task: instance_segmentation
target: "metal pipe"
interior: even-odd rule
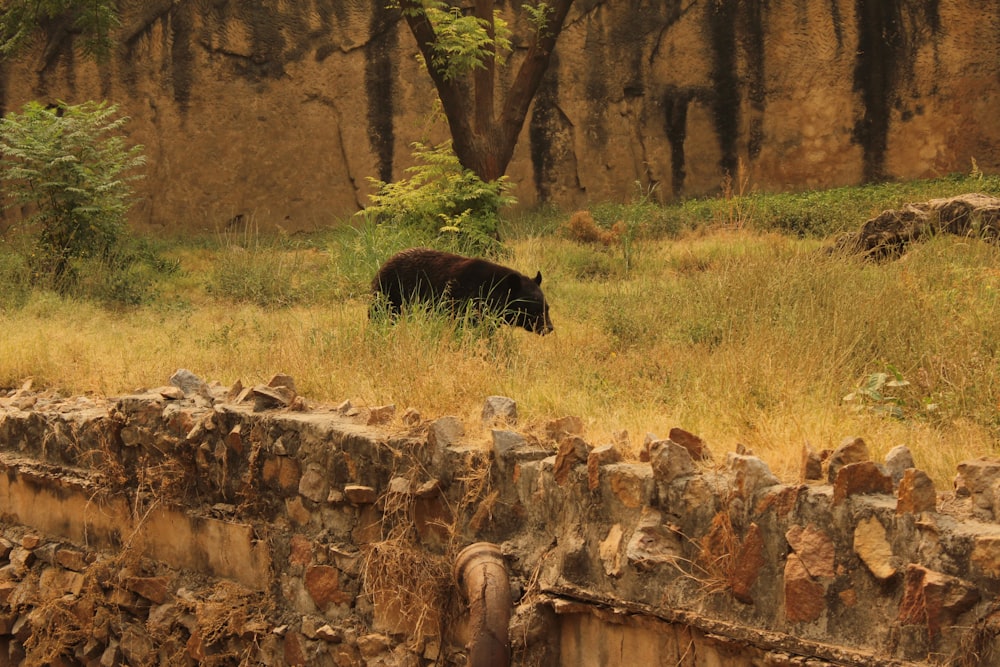
[[[454,567],[455,577],[469,606],[471,638],[467,646],[468,654],[467,667],[510,667],[510,646],[508,629],[512,605],[512,599],[508,573],[499,547],[493,543],[481,542],[467,546],[457,556]]]

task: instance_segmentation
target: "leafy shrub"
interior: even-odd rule
[[[489,184],[483,181],[471,171],[462,167],[452,150],[450,140],[432,148],[420,143],[414,143],[414,156],[419,163],[407,170],[411,176],[392,183],[370,179],[376,188],[375,194],[370,195],[371,203],[363,212],[366,219],[380,225],[413,231],[424,245],[471,254],[500,255],[504,250],[499,238],[499,210],[515,202],[514,198],[506,193],[510,187],[505,176]]]
[[[144,164],[141,146],[127,147],[121,132],[128,118],[116,117],[117,107],[100,102],[44,107],[35,101],[24,105],[22,114],[10,113],[0,121],[0,176],[4,178],[7,197],[32,213],[20,224],[23,232],[34,239],[27,258],[33,284],[68,294],[78,291],[81,270],[98,266],[100,271],[132,273],[132,266],[124,260],[134,256],[123,250],[128,238],[125,218],[133,196],[130,171]]]

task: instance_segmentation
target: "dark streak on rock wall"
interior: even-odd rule
[[[764,18],[766,0],[746,0],[741,3],[739,21],[744,54],[746,58],[747,82],[750,111],[749,135],[747,139],[747,150],[750,161],[756,159],[760,153],[764,141],[763,126],[763,118],[766,106],[765,69],[764,54]]]
[[[397,77],[397,64],[399,57],[398,11],[390,11],[380,4],[372,11],[370,23],[370,39],[365,46],[365,83],[367,98],[367,116],[369,144],[377,159],[378,178],[386,183],[393,180],[393,164],[395,148],[394,113],[394,82]]]
[[[749,127],[746,139],[749,158],[754,159],[759,155],[763,142],[763,119],[766,103],[764,50],[764,25],[766,0],[718,0],[707,11],[707,27],[712,61],[710,74],[714,90],[711,106],[721,154],[720,167],[724,174],[735,175],[739,166],[738,149],[741,127],[741,106],[744,86],[749,104]],[[740,79],[740,59],[741,51],[744,59],[746,82]]]
[[[708,35],[712,61],[710,74],[714,89],[714,96],[711,102],[714,122],[721,152],[720,167],[723,172],[735,175],[738,163],[737,150],[740,116],[740,89],[737,71],[736,24],[739,0],[718,0],[706,11]]]
[[[557,75],[557,55],[553,54],[551,64],[536,94],[529,122],[529,147],[533,171],[533,179],[537,197],[540,202],[548,202],[551,197],[551,184],[555,179],[555,145],[559,132],[561,117],[558,106],[559,81]]]
[[[682,195],[686,174],[684,144],[686,137],[687,113],[689,105],[694,96],[693,91],[671,88],[666,93],[663,100],[665,127],[665,132],[670,145],[671,163],[671,193],[677,198]]]
[[[838,49],[842,49],[844,44],[844,30],[843,19],[840,10],[839,0],[830,0],[830,15]]]
[[[600,7],[594,11],[588,19],[586,25],[585,51],[587,62],[587,71],[585,79],[585,97],[587,101],[586,127],[585,131],[589,141],[600,151],[606,148],[608,140],[607,113],[609,99],[608,82],[608,66],[609,56],[602,15],[604,7]]]
[[[854,90],[860,94],[863,114],[854,127],[854,139],[863,149],[863,180],[868,183],[886,179],[885,160],[888,144],[888,137],[893,111],[899,109],[903,121],[912,116],[913,112],[904,108],[901,96],[902,85],[914,79],[913,62],[922,37],[919,26],[927,26],[933,38],[941,31],[938,0],[907,2],[900,0],[856,0],[856,16],[858,35],[858,51],[854,73]]]
[[[171,12],[169,16],[170,68],[174,100],[183,113],[188,110],[190,102],[194,74],[195,58],[193,47],[193,32],[194,10],[190,4],[177,5]]]

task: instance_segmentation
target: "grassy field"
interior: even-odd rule
[[[633,457],[648,432],[663,438],[676,425],[704,437],[718,460],[741,443],[762,457],[787,482],[798,478],[802,447],[833,448],[846,436],[862,436],[877,457],[903,443],[942,489],[948,489],[958,461],[996,453],[1000,424],[1000,249],[973,238],[939,237],[913,247],[902,259],[878,265],[826,252],[837,232],[853,231],[877,212],[903,203],[973,191],[1000,194],[1000,177],[979,176],[785,195],[755,195],[699,200],[662,208],[643,195],[628,203],[593,206],[591,216],[604,229],[622,220],[623,236],[610,245],[579,243],[560,231],[571,215],[557,212],[527,214],[507,222],[508,264],[530,275],[541,269],[556,333],[543,337],[506,328],[490,336],[420,312],[392,326],[367,321],[367,285],[379,262],[395,248],[345,224],[320,234],[269,239],[249,233],[159,243],[158,251],[180,269],[158,281],[155,299],[124,310],[33,291],[0,307],[0,387],[14,388],[32,377],[35,389],[106,396],[162,385],[179,367],[224,384],[265,382],[278,371],[294,376],[300,393],[314,403],[396,404],[398,415],[411,406],[427,418],[455,414],[464,420],[470,438],[489,439],[477,419],[486,395],[503,394],[516,399],[524,431],[566,414],[583,417],[587,441],[599,446],[627,430]]]

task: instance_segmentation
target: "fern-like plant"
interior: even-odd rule
[[[125,217],[132,201],[133,170],[145,163],[141,146],[128,147],[122,134],[127,118],[117,116],[117,107],[104,102],[88,102],[78,105],[44,105],[31,101],[18,113],[9,114],[0,121],[0,170],[8,206],[20,206],[26,214],[22,224],[35,239],[29,262],[34,283],[66,292],[73,286],[76,276],[75,262],[117,261],[116,252],[126,235]]]
[[[409,177],[390,183],[369,179],[376,189],[370,197],[371,204],[364,210],[365,217],[381,225],[389,225],[418,232],[430,245],[477,254],[498,255],[503,249],[499,239],[499,212],[501,208],[513,204],[516,198],[508,194],[509,184],[505,176],[493,182],[485,182],[460,164],[451,147],[451,141],[432,147],[419,143],[413,144],[413,153],[418,163],[407,170]]]

